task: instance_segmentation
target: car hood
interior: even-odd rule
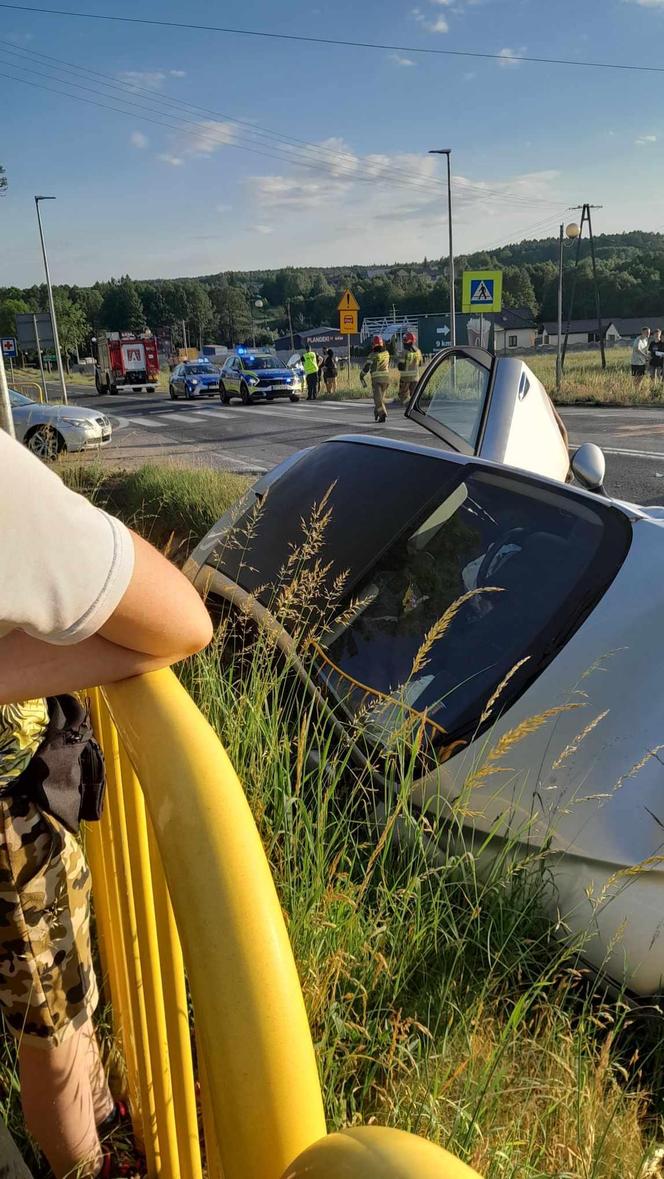
[[[83,406],[67,406],[60,404],[36,403],[32,405],[22,405],[13,407],[13,415],[28,416],[34,413],[35,417],[42,421],[68,421],[85,419],[96,422],[103,415],[100,411],[96,411]]]
[[[292,378],[293,374],[291,369],[286,368],[273,368],[275,369],[252,370],[245,375],[253,375],[262,379],[281,379]]]

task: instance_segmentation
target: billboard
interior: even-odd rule
[[[40,345],[42,349],[54,349],[54,342],[50,312],[40,312],[35,315],[24,313],[16,315],[16,331],[18,347],[20,351],[33,351]],[[39,345],[35,336],[34,323],[36,319],[37,331],[39,338]]]

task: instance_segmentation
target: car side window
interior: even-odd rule
[[[522,478],[466,467],[461,483],[391,546],[354,591],[346,623],[320,650],[319,676],[353,716],[367,716],[377,738],[403,723],[403,708],[425,716],[445,739],[468,739],[477,729],[486,704],[502,683],[501,707],[510,704],[572,634],[616,574],[629,547],[631,532],[626,518],[615,509]]]
[[[470,356],[450,352],[439,364],[432,367],[429,376],[425,377],[417,399],[416,409],[431,422],[436,423],[451,431],[464,442],[471,451],[476,450],[490,383],[490,370]]]

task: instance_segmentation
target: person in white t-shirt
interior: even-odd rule
[[[89,941],[89,879],[79,843],[52,816],[44,814],[30,801],[11,794],[11,785],[41,744],[47,719],[44,697],[123,679],[172,664],[206,646],[212,635],[211,621],[200,598],[188,581],[152,547],[118,521],[67,489],[56,475],[0,429],[0,1001],[6,1024],[17,1036],[23,1110],[27,1127],[47,1158],[56,1179],[113,1175],[111,1156],[101,1148],[99,1129],[111,1125],[116,1114],[101,1064],[91,1017],[97,998]]]
[[[639,384],[648,371],[650,360],[649,342],[650,338],[650,327],[644,326],[641,330],[640,335],[634,340],[632,349],[631,360],[631,370],[635,383]]]

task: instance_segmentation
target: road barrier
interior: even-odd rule
[[[374,1179],[471,1179],[476,1174],[438,1148],[414,1136],[373,1127],[327,1137],[318,1072],[300,984],[273,880],[245,795],[218,738],[171,671],[163,670],[91,693],[93,718],[107,761],[108,799],[103,820],[86,830],[86,845],[92,873],[99,946],[105,982],[112,1002],[115,1030],[126,1067],[126,1086],[138,1141],[144,1147],[150,1176],[183,1179],[271,1179],[346,1175]],[[195,1020],[195,1041],[189,1012],[189,992]]]

